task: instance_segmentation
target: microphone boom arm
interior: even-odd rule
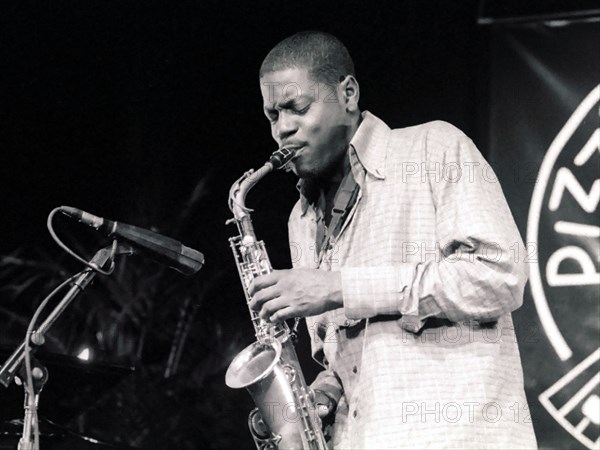
[[[87,287],[96,275],[94,270],[87,268],[81,272],[73,282],[72,286],[60,302],[47,317],[44,321],[31,335],[31,346],[36,347],[43,345],[45,334],[56,320],[62,314],[77,295]],[[0,382],[4,387],[8,387],[24,362],[25,352],[25,342],[23,342],[11,355],[0,368]],[[128,245],[118,244],[116,252],[113,253],[113,249],[112,245],[99,250],[89,262],[102,268],[113,256],[121,254],[133,255],[133,249]]]

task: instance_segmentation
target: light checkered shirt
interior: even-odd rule
[[[496,177],[470,139],[452,125],[440,121],[394,131],[367,111],[348,149],[352,173],[361,190],[358,199],[338,238],[319,263],[317,231],[323,220],[322,203],[302,196],[289,217],[289,236],[294,266],[341,271],[344,308],[307,319],[315,359],[326,366],[312,386],[325,391],[338,400],[333,441],[335,449],[432,448],[537,448],[523,387],[522,369],[510,312],[520,307],[527,276],[522,242]],[[299,182],[301,193],[307,193],[307,184]]]

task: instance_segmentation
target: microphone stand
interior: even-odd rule
[[[24,341],[11,355],[0,368],[0,382],[4,387],[8,387],[17,374],[23,381],[25,395],[24,406],[25,414],[23,426],[23,435],[19,442],[18,450],[34,450],[34,444],[33,433],[36,426],[36,411],[40,393],[48,377],[48,371],[36,358],[31,358],[33,367],[32,371],[34,399],[31,399],[26,384],[26,377],[24,373],[25,347]],[[46,332],[80,292],[84,290],[91,282],[97,273],[89,267],[81,272],[72,283],[72,286],[44,321],[32,334],[30,340],[31,352],[45,343]],[[116,248],[112,245],[99,250],[89,262],[89,264],[100,268],[117,255],[124,254],[133,255],[133,248],[127,245],[118,244]]]
[[[29,391],[26,386],[26,383],[19,380],[26,380],[26,376],[23,364],[18,371],[19,377],[15,380],[16,384],[23,384],[24,390],[24,409],[23,432],[18,444],[17,450],[36,450],[34,435],[35,428],[37,425],[36,413],[39,400],[39,395],[48,378],[48,370],[41,362],[34,357],[30,355],[32,366],[32,378],[34,397],[32,402]]]

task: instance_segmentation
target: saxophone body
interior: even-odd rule
[[[257,407],[249,414],[248,425],[258,450],[288,449],[323,450],[327,448],[314,400],[314,394],[306,384],[294,347],[294,336],[285,322],[273,324],[262,320],[256,312],[249,309],[257,340],[238,354],[231,363],[226,374],[226,384],[232,388],[247,388]],[[271,272],[272,268],[263,242],[256,239],[250,216],[251,210],[245,206],[245,197],[248,191],[265,176],[275,169],[284,168],[294,156],[293,152],[283,148],[273,153],[269,161],[260,169],[247,171],[230,189],[229,205],[234,217],[229,221],[237,224],[239,234],[229,239],[248,305],[251,299],[247,288],[254,278]]]

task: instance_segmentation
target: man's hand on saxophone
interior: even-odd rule
[[[253,310],[258,311],[261,318],[266,321],[277,322],[297,317],[304,317],[317,315],[327,311],[342,307],[343,303],[341,276],[340,272],[311,269],[291,269],[289,270],[277,270],[253,280],[249,286],[249,292],[252,297],[250,306]]]
[[[317,411],[320,418],[323,419],[325,418],[335,411],[337,403],[332,397],[322,390],[316,389],[314,392],[315,400],[315,404],[317,407]]]

